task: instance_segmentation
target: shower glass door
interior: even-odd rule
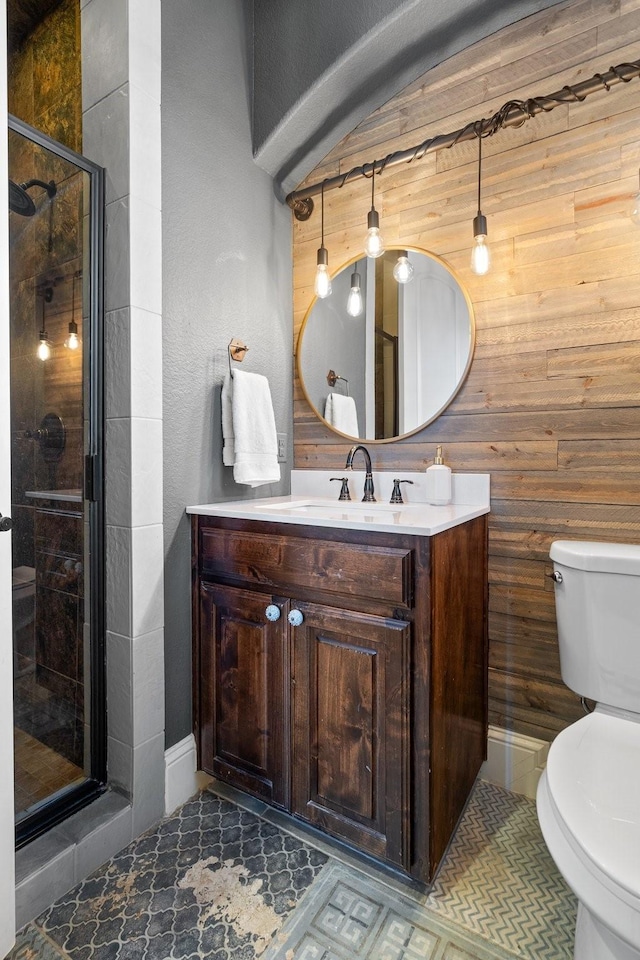
[[[101,169],[18,120],[9,120],[10,392],[11,423],[13,655],[16,836],[18,844],[25,843],[100,793],[105,781],[105,746],[103,584],[101,284],[103,180]]]

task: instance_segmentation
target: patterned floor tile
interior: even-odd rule
[[[397,960],[571,960],[576,903],[550,857],[539,830],[534,802],[479,780],[432,889],[426,893],[370,873],[353,863],[330,857],[260,816],[206,791],[127,848],[21,932],[10,960],[256,960]]]
[[[163,821],[157,829],[141,837],[39,917],[34,923],[74,960],[168,960],[193,960],[204,956],[217,960],[252,960],[260,955],[327,859],[325,855],[247,811],[206,792],[184,806],[178,814]]]
[[[448,923],[396,890],[347,865],[331,862],[314,882],[292,916],[283,926],[263,956],[263,960],[512,960],[512,955]]]
[[[555,866],[540,831],[534,801],[483,781],[478,781],[444,862],[425,904],[431,911],[500,946],[518,956],[539,960],[568,960],[572,957],[577,901]]]
[[[14,949],[7,955],[6,960],[68,960],[68,955],[64,953],[40,931],[32,923],[17,933]]]

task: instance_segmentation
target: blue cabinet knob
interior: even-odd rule
[[[268,620],[272,622],[275,622],[279,620],[281,616],[281,611],[279,607],[275,604],[271,604],[266,607],[265,614]]]
[[[297,627],[301,625],[304,621],[304,617],[301,611],[297,609],[292,609],[288,615],[288,621],[292,626]]]

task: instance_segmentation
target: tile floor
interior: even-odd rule
[[[215,960],[432,960],[571,960],[576,904],[547,852],[538,828],[534,802],[479,780],[432,889],[425,893],[391,878],[295,828],[280,814],[250,800],[245,809],[230,801],[228,790],[205,791],[120,853],[21,931],[9,960],[195,960],[205,957]]]
[[[19,728],[14,727],[15,787],[14,797],[16,811],[21,814],[40,801],[50,796],[59,790],[85,778],[84,771],[57,752]]]

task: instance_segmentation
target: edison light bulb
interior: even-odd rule
[[[402,284],[410,282],[413,277],[414,271],[413,266],[409,260],[406,252],[402,251],[393,269],[393,276],[398,283]]]
[[[78,349],[79,344],[79,340],[77,330],[77,325],[73,320],[69,324],[69,332],[67,340],[65,342],[65,346],[69,349],[74,350]]]
[[[486,274],[490,268],[491,262],[490,250],[486,242],[486,236],[479,235],[474,238],[474,243],[471,255],[471,268],[474,273],[481,276]]]
[[[347,300],[347,313],[352,317],[356,317],[362,314],[363,310],[363,299],[360,284],[360,277],[358,273],[354,272],[351,277],[351,288]]]
[[[325,298],[330,295],[332,287],[328,266],[328,251],[322,244],[317,253],[317,267],[314,285],[314,291],[317,297],[321,299]]]
[[[50,358],[51,352],[50,344],[48,340],[45,332],[41,332],[37,349],[37,355],[40,360],[45,361]]]
[[[473,224],[474,242],[471,254],[471,270],[477,275],[481,276],[486,274],[490,268],[491,262],[490,250],[487,244],[487,221],[485,216],[478,210],[478,214],[474,219]]]
[[[315,279],[314,290],[317,297],[321,299],[328,297],[330,295],[332,287],[327,264],[318,264]]]
[[[367,222],[368,224],[368,229],[364,244],[364,248],[365,252],[368,257],[376,258],[382,255],[385,250],[384,242],[379,229],[379,216],[376,210],[372,207],[368,214]]]

